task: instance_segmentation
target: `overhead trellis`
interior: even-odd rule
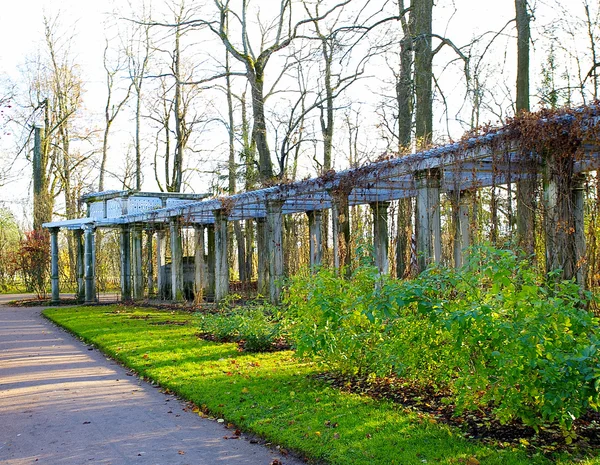
[[[77,230],[93,228],[111,228],[142,225],[146,228],[162,229],[176,220],[181,225],[215,225],[216,242],[221,241],[222,221],[267,220],[275,215],[315,212],[358,205],[376,205],[406,198],[416,198],[418,212],[416,218],[423,228],[432,231],[439,227],[439,216],[428,218],[424,211],[439,204],[439,192],[455,194],[514,183],[539,173],[551,180],[564,174],[573,175],[599,169],[600,137],[599,133],[600,105],[589,105],[576,109],[521,115],[500,128],[485,128],[454,143],[399,157],[388,158],[356,168],[337,172],[331,171],[317,178],[280,184],[229,196],[207,199],[205,194],[149,193],[130,191],[110,191],[87,195],[81,199],[88,204],[88,218],[47,223],[43,226],[55,230],[62,228]],[[423,232],[419,246],[429,254],[439,256],[439,237],[431,239],[435,244],[431,245]],[[384,232],[388,214],[377,210],[378,230]],[[280,236],[279,225],[269,224],[270,231]],[[382,247],[381,260],[388,260]],[[564,169],[565,173],[556,173],[557,168]],[[387,241],[387,234],[380,240]]]

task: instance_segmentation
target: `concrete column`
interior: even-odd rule
[[[576,280],[579,285],[585,288],[587,284],[587,274],[588,266],[586,256],[585,226],[584,221],[584,205],[585,183],[585,174],[574,175],[572,190],[572,198],[574,222],[575,257],[576,275]]]
[[[130,301],[132,298],[131,273],[131,250],[130,229],[129,225],[122,225],[121,228],[120,242],[121,262],[121,301]]]
[[[309,260],[310,266],[313,271],[322,264],[322,211],[318,210],[314,210],[306,212],[308,217],[309,227],[309,238],[310,258]]]
[[[167,280],[165,271],[166,257],[166,233],[164,229],[157,229],[157,236],[156,245],[157,253],[157,287],[159,299],[164,300],[168,298],[166,290]]]
[[[420,272],[424,270],[433,262],[439,264],[441,260],[441,232],[440,209],[440,171],[436,169],[415,172],[415,179],[417,192],[416,205],[416,227],[417,249],[417,258],[418,268]]]
[[[466,250],[471,246],[470,215],[470,204],[472,203],[473,193],[470,191],[461,191],[455,193],[455,201],[453,206],[454,212],[454,241],[453,245],[454,251],[454,259],[455,267],[459,268],[464,265],[466,258]]]
[[[197,304],[202,300],[206,286],[206,273],[205,254],[204,225],[194,225],[195,253],[194,291],[195,296],[194,300]]]
[[[146,229],[146,253],[147,251],[146,259],[147,281],[148,297],[151,297],[155,295],[154,280],[153,254],[153,241],[154,231],[150,229]]]
[[[266,206],[267,214],[267,242],[269,266],[269,294],[271,303],[275,304],[279,304],[281,299],[281,292],[284,273],[283,246],[283,229],[282,224],[283,220],[282,211],[283,202],[279,201],[268,201]]]
[[[95,264],[95,228],[91,225],[84,225],[84,259],[85,291],[85,302],[88,303],[96,302]]]
[[[350,236],[350,224],[349,211],[348,196],[337,193],[332,196],[332,220],[333,238],[334,266],[337,271],[344,266],[346,276],[349,277],[351,274],[351,259]]]
[[[171,244],[171,299],[175,302],[180,302],[184,300],[184,286],[183,279],[184,275],[183,268],[183,256],[182,243],[181,228],[179,222],[179,218],[172,218],[169,222],[170,226]]]
[[[77,290],[76,298],[78,302],[84,302],[85,298],[85,285],[84,272],[85,268],[84,263],[84,253],[83,230],[79,229],[74,230],[74,239],[76,251],[76,268]]]
[[[50,236],[51,260],[51,303],[58,303],[60,300],[59,275],[59,259],[58,236],[59,228],[49,228]]]
[[[215,229],[214,225],[207,228],[207,294],[214,297],[215,293],[215,268],[216,264],[215,243]]]
[[[214,237],[215,251],[215,301],[219,302],[229,294],[229,270],[227,258],[228,245],[227,242],[227,224],[228,226],[227,213],[221,210],[214,211],[215,220],[214,229],[215,233]]]
[[[133,289],[133,300],[139,300],[144,298],[144,282],[142,266],[142,229],[139,225],[134,225],[131,230],[132,242],[132,267]]]
[[[257,280],[258,294],[264,296],[269,295],[269,261],[268,252],[267,229],[266,218],[256,218],[256,224],[257,230],[256,235],[258,264],[257,271]]]
[[[333,265],[336,272],[339,272],[340,267],[339,244],[339,217],[338,208],[335,202],[332,202],[331,215],[332,221],[331,225],[332,227],[332,241]]]
[[[389,202],[378,202],[370,204],[373,216],[373,238],[374,258],[375,264],[381,274],[389,274],[389,255],[388,214]]]

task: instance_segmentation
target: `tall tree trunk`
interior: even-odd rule
[[[260,63],[255,63],[253,68],[247,64],[247,72],[251,88],[253,116],[254,121],[252,135],[259,157],[259,173],[261,181],[265,182],[273,179],[273,170],[270,151],[268,144],[267,135],[266,121],[264,109],[265,100],[264,95],[264,71]]]
[[[174,107],[176,138],[176,144],[173,165],[173,169],[171,187],[170,192],[181,192],[182,184],[182,176],[183,154],[185,147],[186,140],[185,131],[185,115],[183,114],[181,88],[182,84],[180,81],[181,75],[180,71],[181,59],[180,41],[181,33],[180,27],[177,27],[175,35],[174,66],[175,88],[175,98]]]
[[[228,190],[230,195],[236,194],[237,170],[235,155],[235,130],[234,111],[232,97],[229,56],[229,53],[226,49],[225,54],[226,86],[226,96],[228,108],[228,137],[229,147],[228,170]],[[237,246],[239,280],[242,282],[247,282],[248,278],[246,274],[247,269],[246,262],[246,252],[245,239],[240,221],[234,221],[233,226],[234,234]],[[232,240],[234,236],[230,236]]]
[[[408,151],[411,145],[413,109],[413,83],[412,76],[413,54],[413,17],[412,13],[407,13],[401,17],[403,37],[400,43],[400,70],[396,85],[396,93],[398,117],[398,154]],[[404,278],[409,273],[412,229],[412,198],[399,199],[398,204],[396,258],[396,278]],[[404,1],[400,0],[399,4],[400,16],[405,10]]]
[[[527,178],[516,182],[517,202],[517,241],[519,246],[527,256],[532,256],[535,251],[535,229],[536,191],[537,178],[536,174],[537,168],[532,166],[523,166],[520,170],[525,171]],[[528,6],[527,0],[515,0],[516,21],[517,29],[517,53],[516,109],[517,113],[530,110],[529,93],[530,84],[529,73],[530,61],[529,57],[530,25],[530,17],[527,10]]]
[[[433,58],[432,51],[432,18],[433,0],[413,0],[412,5],[413,9],[415,33],[414,48],[414,66],[416,103],[415,134],[418,147],[424,148],[431,143],[433,126],[432,101],[432,62]]]

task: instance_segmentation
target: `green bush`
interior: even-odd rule
[[[239,342],[245,350],[251,352],[262,352],[272,350],[274,346],[283,336],[282,324],[277,318],[276,308],[266,305],[252,305],[248,307],[229,308],[217,313],[206,313],[198,315],[198,322],[200,333],[210,335],[220,342]]]
[[[535,428],[548,423],[558,424],[565,431],[571,428],[573,420],[589,409],[598,409],[600,385],[600,357],[598,351],[598,320],[585,310],[588,298],[574,283],[546,280],[512,253],[487,247],[472,248],[469,262],[459,271],[431,268],[414,280],[403,282],[380,276],[373,267],[360,267],[348,281],[327,270],[321,270],[315,275],[303,274],[293,278],[286,300],[291,337],[300,355],[309,356],[324,363],[329,369],[351,374],[386,376],[391,374],[450,393],[458,412],[486,407],[503,423],[518,419]]]

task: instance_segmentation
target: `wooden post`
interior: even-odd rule
[[[205,242],[204,235],[205,226],[201,224],[194,225],[195,253],[194,291],[194,300],[197,304],[202,300],[206,286]]]
[[[183,271],[183,258],[181,230],[179,222],[179,218],[172,218],[170,221],[171,249],[171,299],[175,302],[180,302],[184,300]]]
[[[120,242],[121,256],[121,301],[129,301],[132,299],[131,276],[131,252],[130,229],[129,225],[122,225],[121,228]]]
[[[308,217],[309,227],[309,242],[310,256],[309,261],[311,270],[314,272],[322,263],[322,252],[323,248],[322,239],[322,211],[318,210],[315,210],[306,212]]]
[[[453,245],[454,251],[454,263],[456,268],[460,268],[464,265],[466,257],[466,250],[471,246],[470,217],[469,211],[473,193],[470,191],[461,191],[455,193],[455,201],[453,205],[454,215],[454,241]]]
[[[416,227],[417,249],[417,261],[419,273],[423,271],[433,262],[439,264],[441,260],[441,231],[439,191],[440,187],[440,171],[436,169],[415,172],[415,180],[417,192],[416,205]]]
[[[282,211],[283,201],[268,201],[266,205],[267,215],[267,228],[268,232],[267,241],[269,268],[269,294],[271,303],[278,305],[281,299],[281,294],[284,264],[283,257]]]
[[[142,231],[141,227],[137,225],[133,225],[131,229],[132,243],[132,266],[133,288],[133,299],[138,300],[143,299],[144,295],[143,270],[142,269]]]
[[[214,271],[215,281],[215,301],[219,302],[225,298],[229,292],[229,270],[227,258],[228,247],[227,244],[227,229],[228,221],[226,212],[222,210],[214,210],[215,219],[214,228],[214,233],[215,267]]]
[[[266,218],[260,218],[256,218],[256,228],[257,256],[258,260],[257,275],[257,281],[258,295],[265,296],[269,295],[269,263],[268,250],[267,231]]]
[[[155,296],[154,279],[153,254],[153,241],[154,231],[151,229],[146,229],[146,250],[147,254],[146,258],[147,280],[148,298]]]
[[[157,254],[157,286],[159,299],[163,300],[167,300],[167,294],[166,290],[167,282],[165,269],[166,261],[166,234],[165,230],[161,228],[157,230],[157,238],[156,242]]]
[[[84,268],[85,270],[84,261],[84,251],[83,234],[83,230],[79,229],[74,230],[74,237],[76,252],[76,268],[77,290],[76,298],[78,302],[84,302],[85,298],[85,291]]]
[[[50,235],[51,257],[51,303],[58,303],[60,300],[59,277],[59,259],[58,236],[59,228],[49,228]]]
[[[88,303],[96,302],[95,269],[95,241],[94,226],[88,224],[84,226],[84,252],[85,274],[85,302]]]
[[[377,202],[370,204],[373,216],[373,238],[374,258],[375,264],[381,274],[389,274],[389,255],[388,214],[389,202]]]

